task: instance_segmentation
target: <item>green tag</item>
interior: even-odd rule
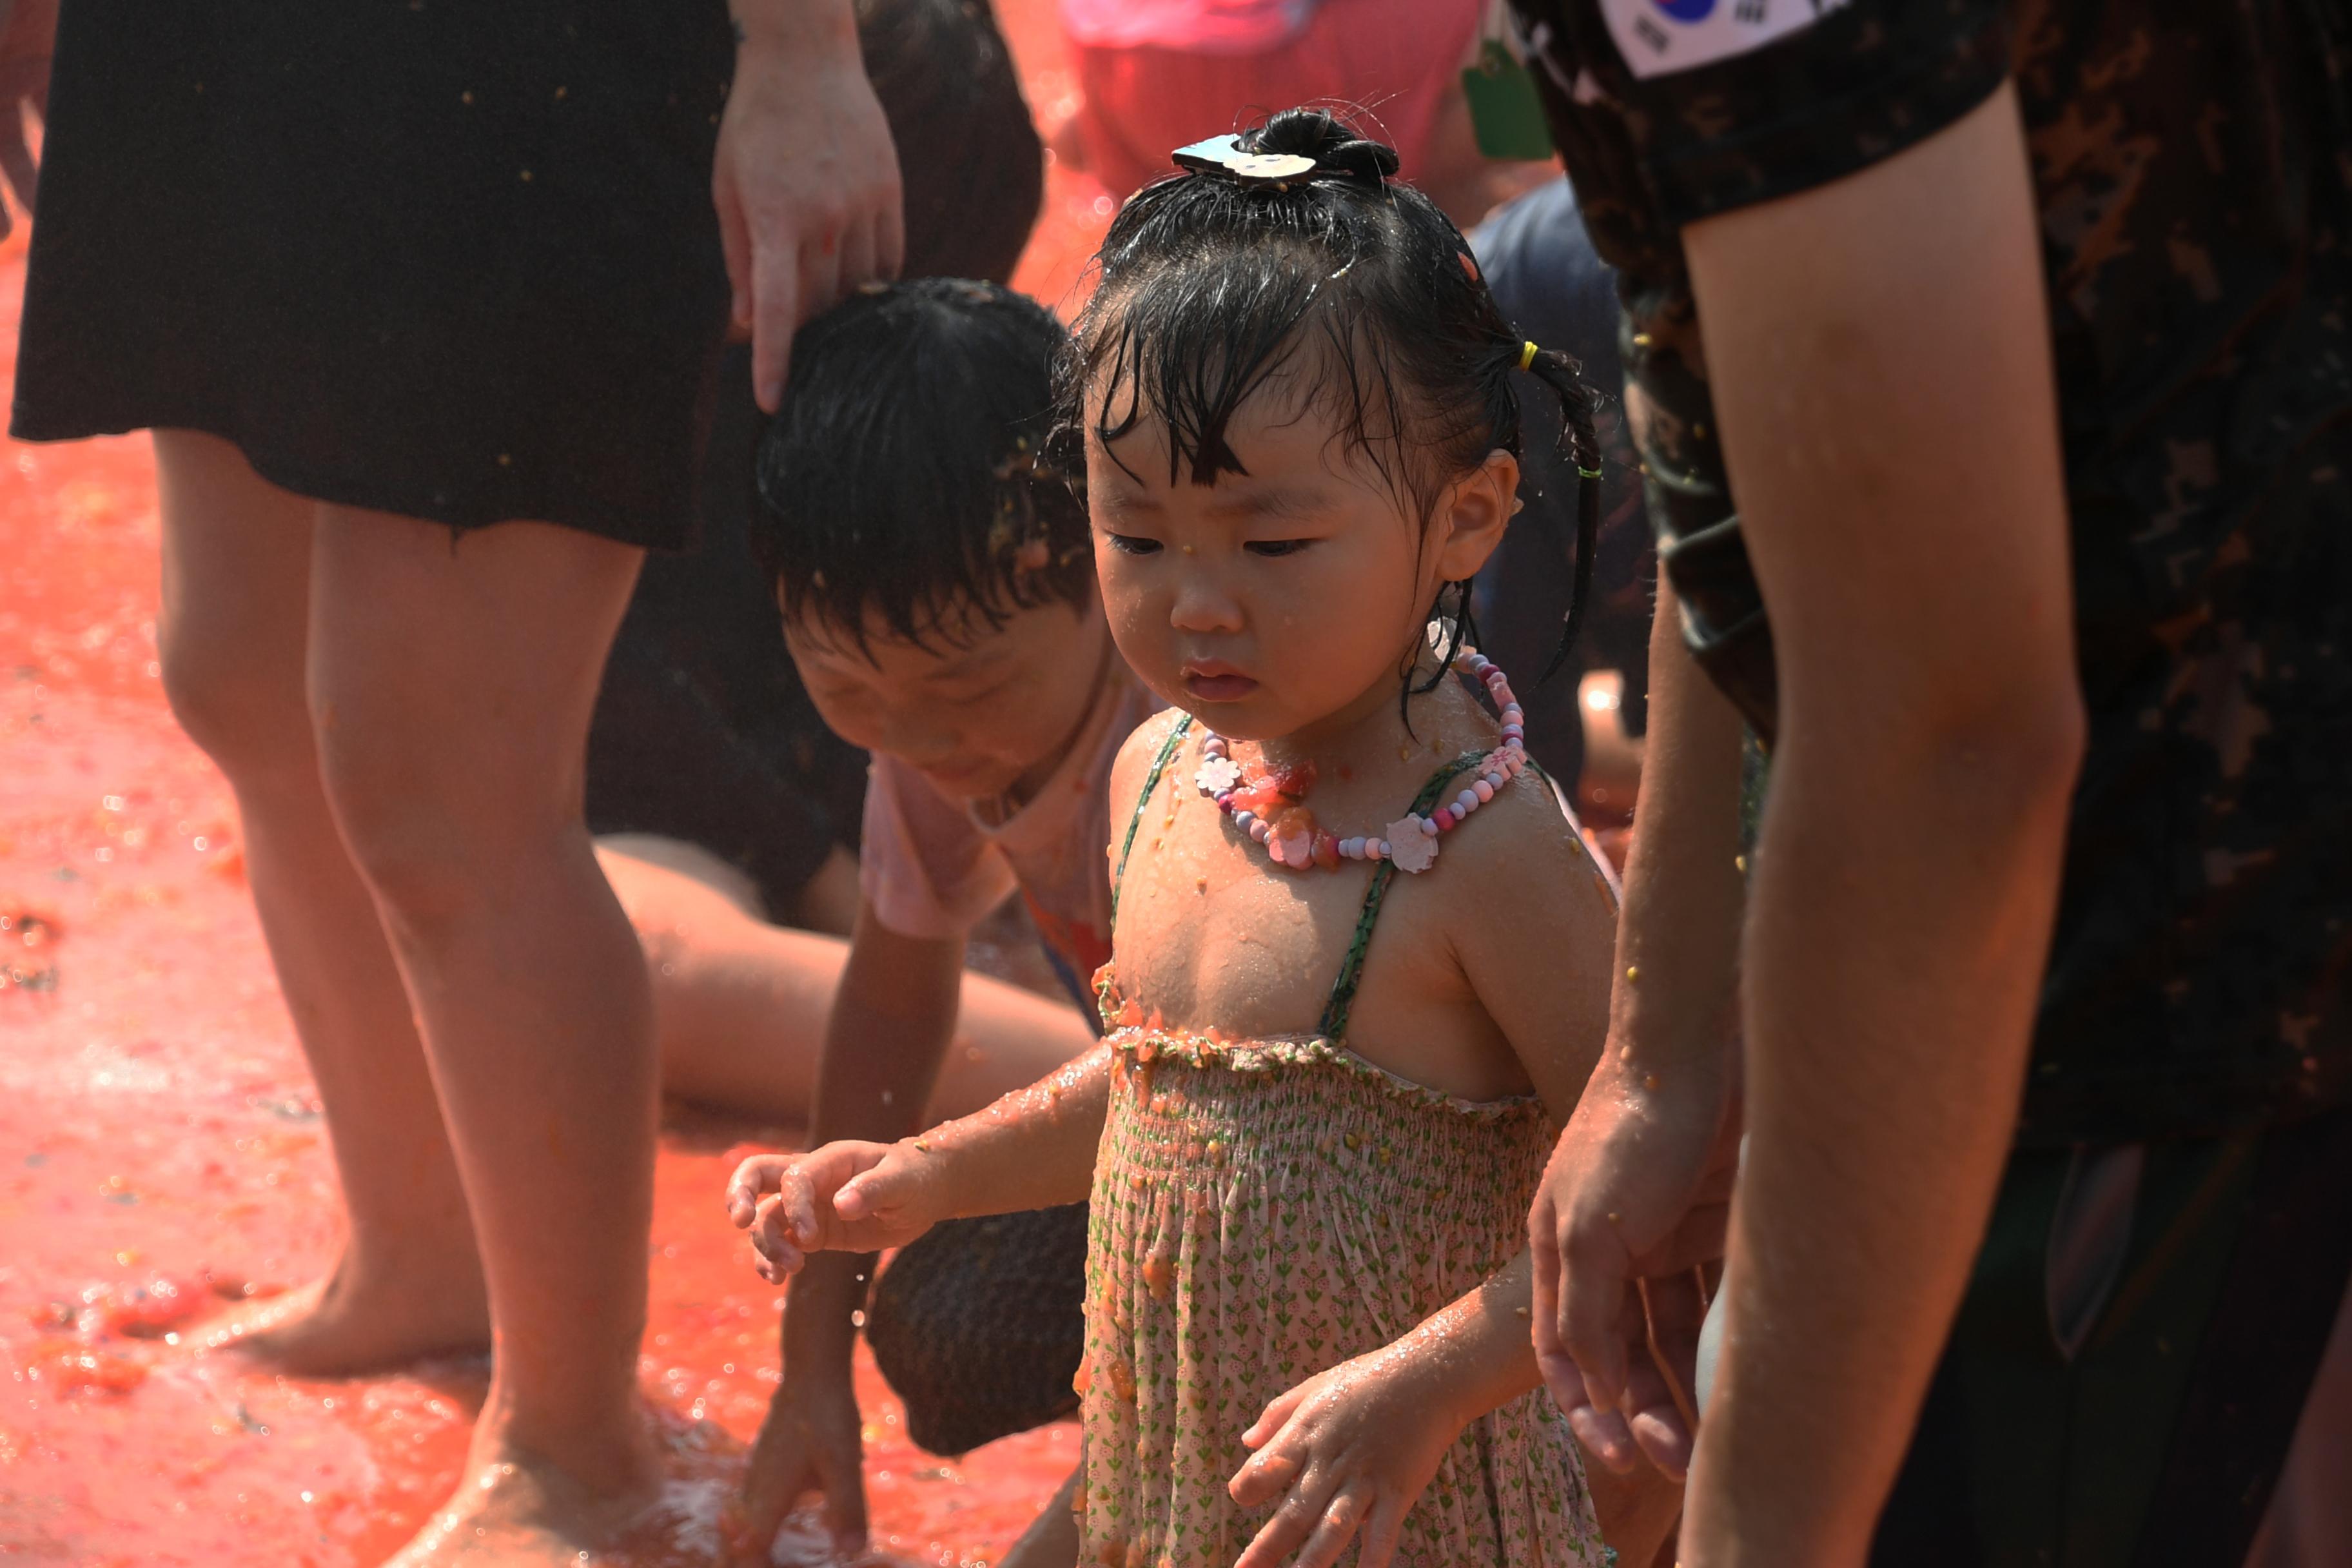
[[[1537,90],[1528,71],[1501,39],[1490,38],[1482,43],[1476,61],[1463,70],[1462,79],[1478,148],[1486,158],[1504,161],[1547,161],[1554,157],[1554,146]]]

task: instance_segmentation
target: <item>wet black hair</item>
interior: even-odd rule
[[[928,279],[866,288],[796,334],[783,404],[761,439],[756,458],[751,545],[792,622],[814,621],[866,647],[868,615],[877,614],[891,637],[927,646],[960,646],[1020,611],[1058,602],[1082,607],[1093,595],[1094,563],[1081,477],[1059,473],[1044,455],[1054,419],[1053,376],[1069,335],[1049,310],[998,284],[964,279]]]
[[[1109,444],[1153,416],[1168,427],[1171,484],[1186,470],[1197,485],[1244,471],[1224,432],[1244,401],[1307,353],[1324,356],[1304,395],[1336,416],[1342,442],[1367,457],[1424,522],[1440,489],[1498,448],[1520,455],[1522,418],[1512,378],[1526,345],[1497,309],[1461,232],[1424,194],[1393,180],[1398,155],[1329,109],[1285,110],[1238,135],[1240,152],[1312,158],[1313,170],[1277,184],[1214,171],[1175,175],[1145,187],[1115,217],[1098,256],[1098,281],[1062,375],[1057,453],[1079,447],[1087,435]],[[1600,447],[1592,426],[1594,398],[1571,355],[1545,349],[1527,367],[1559,396],[1561,450],[1580,471],[1578,551],[1571,598],[1549,674],[1564,659],[1582,621],[1597,523]],[[1468,584],[1443,584],[1433,614],[1454,593],[1454,643],[1470,634]],[[1090,388],[1105,401],[1089,431],[1085,410]]]
[[[857,0],[855,9],[865,68],[886,115],[898,155],[904,200],[907,248],[902,272],[907,277],[961,277],[1008,281],[1041,209],[1045,153],[1011,58],[986,0]]]

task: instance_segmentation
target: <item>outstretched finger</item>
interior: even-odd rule
[[[723,159],[714,178],[713,197],[720,233],[725,266],[730,288],[730,323],[736,327],[749,327],[752,321],[752,244],[734,178]]]
[[[730,1222],[740,1228],[748,1228],[756,1218],[760,1199],[774,1194],[788,1162],[775,1155],[757,1155],[741,1161],[730,1179],[725,1202]]]
[[[801,310],[799,255],[795,245],[772,239],[755,250],[752,264],[752,357],[754,395],[761,409],[772,415],[778,410],[788,370],[793,335],[799,324]]]

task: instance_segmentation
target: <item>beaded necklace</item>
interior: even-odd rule
[[[1316,777],[1312,762],[1245,777],[1225,738],[1207,731],[1194,783],[1279,865],[1301,872],[1312,867],[1336,870],[1344,860],[1388,861],[1401,870],[1418,874],[1435,863],[1440,838],[1489,800],[1528,764],[1524,746],[1524,715],[1503,672],[1482,654],[1464,648],[1453,667],[1484,684],[1501,717],[1501,743],[1472,766],[1469,784],[1450,801],[1425,814],[1412,812],[1388,824],[1381,835],[1339,837],[1319,826],[1303,802]]]

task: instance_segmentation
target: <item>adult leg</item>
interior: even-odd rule
[[[662,1087],[666,1093],[780,1122],[801,1122],[809,1116],[824,1028],[848,950],[842,938],[772,924],[754,912],[747,878],[694,846],[628,834],[598,840],[598,857],[646,952],[653,994]],[[977,1110],[1004,1093],[1028,1086],[1092,1047],[1095,1037],[1075,1007],[983,975],[964,975],[956,1036],[933,1091],[928,1119],[939,1121]]]
[[[236,1345],[295,1375],[337,1374],[386,1365],[433,1352],[488,1344],[488,1313],[469,1218],[410,1010],[374,906],[332,821],[321,783],[303,689],[315,503],[263,482],[231,443],[193,431],[155,432],[163,533],[163,608],[158,633],[165,689],[182,726],[224,771],[239,803],[248,879],[284,996],[321,1098],[347,1208],[349,1231],[342,1256],[327,1279],[211,1325],[206,1342]]]
[[[564,1563],[614,1537],[655,1496],[658,1470],[638,1405],[635,1368],[645,1317],[656,1088],[646,969],[634,935],[598,866],[583,817],[584,740],[602,665],[641,559],[635,549],[544,523],[514,521],[461,536],[418,520],[331,507],[321,510],[314,554],[310,690],[323,774],[339,825],[375,898],[418,1017],[480,1246],[496,1341],[493,1378],[457,1500],[398,1560],[408,1564],[483,1555],[501,1562]]]

